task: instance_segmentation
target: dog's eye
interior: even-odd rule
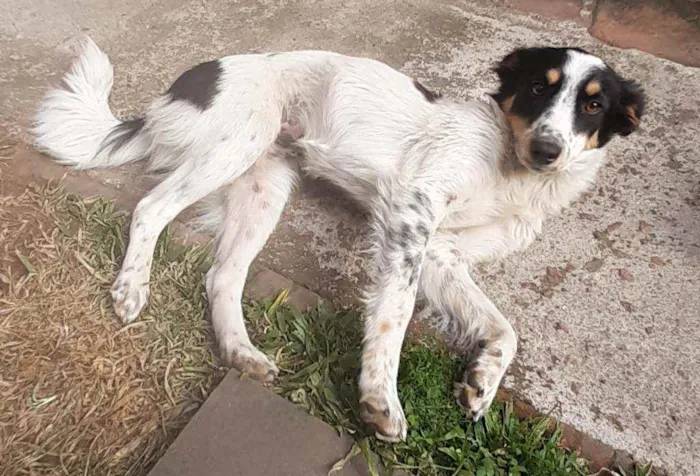
[[[543,94],[545,90],[545,84],[541,82],[537,81],[533,83],[531,89],[533,94],[537,96],[539,96]]]
[[[585,112],[590,115],[594,115],[599,113],[602,109],[602,105],[599,102],[595,101],[591,101],[585,105]]]

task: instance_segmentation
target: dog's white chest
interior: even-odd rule
[[[439,228],[448,229],[457,229],[482,226],[492,222],[503,218],[503,204],[497,198],[490,194],[484,194],[480,196],[461,199],[457,199],[449,206],[445,217],[441,223]]]
[[[485,190],[467,197],[456,199],[449,207],[446,215],[438,228],[445,230],[449,230],[463,236],[482,237],[475,240],[473,252],[476,257],[493,255],[491,248],[497,249],[500,257],[525,248],[533,242],[537,234],[541,232],[542,224],[542,219],[526,200],[507,192],[503,189],[491,188],[491,191]],[[487,252],[482,252],[477,249],[485,245],[490,242]],[[498,246],[491,246],[496,242]]]

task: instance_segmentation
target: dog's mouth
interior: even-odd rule
[[[542,173],[550,173],[555,172],[560,169],[567,153],[566,149],[556,137],[548,134],[542,134],[531,128],[523,130],[520,134],[515,134],[515,151],[517,158],[521,165],[531,172]]]
[[[565,154],[565,149],[554,133],[547,128],[533,124],[532,119],[515,114],[510,113],[510,102],[502,105],[513,134],[515,154],[519,163],[529,171],[540,173],[546,173],[556,171]]]

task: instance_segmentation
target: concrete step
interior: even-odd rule
[[[326,476],[334,463],[344,457],[352,446],[353,440],[348,436],[339,436],[333,428],[296,407],[290,402],[268,390],[260,384],[231,370],[152,470],[148,476],[270,476],[274,475],[297,476]],[[363,456],[359,454],[334,475],[343,476],[370,475]]]

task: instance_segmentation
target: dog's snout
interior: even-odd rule
[[[534,139],[531,144],[531,155],[533,162],[539,165],[548,165],[554,162],[560,155],[562,151],[562,147],[555,142],[545,139]]]

